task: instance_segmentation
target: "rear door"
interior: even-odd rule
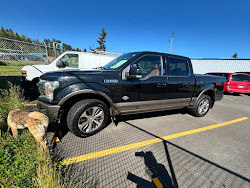
[[[194,90],[195,80],[192,70],[191,64],[189,60],[185,58],[172,56],[166,56],[167,68],[168,85],[167,90],[167,96],[168,102],[177,106],[187,105],[190,103],[192,96]]]
[[[244,92],[245,91],[249,91],[250,89],[250,77],[249,75],[239,74],[233,74],[231,78],[230,87],[232,89],[238,91],[236,90]]]

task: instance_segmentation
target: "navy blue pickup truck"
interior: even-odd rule
[[[190,58],[170,54],[151,52],[131,52],[120,56],[110,62],[104,66],[91,70],[65,70],[47,73],[41,76],[38,84],[39,88],[40,96],[38,100],[38,109],[42,112],[46,113],[50,119],[64,121],[71,132],[78,136],[83,137],[89,136],[103,129],[109,117],[113,118],[118,115],[130,114],[182,108],[187,108],[191,114],[197,117],[202,117],[212,108],[215,102],[223,98],[223,84],[226,80],[225,77],[206,75],[194,75]]]

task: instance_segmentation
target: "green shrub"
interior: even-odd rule
[[[27,110],[22,103],[24,100],[21,96],[21,91],[20,86],[16,86],[14,85],[10,82],[8,82],[8,85],[9,89],[0,89],[0,124],[1,132],[0,137],[7,129],[7,124],[5,123],[7,116],[9,112],[10,111],[14,109],[20,109],[26,111],[28,111]]]
[[[11,136],[7,133],[0,139],[0,185],[4,187],[34,187],[33,184],[34,175],[36,174],[36,170],[38,162],[37,159],[37,146],[35,141],[32,135],[28,132],[24,132],[23,134],[16,139]]]
[[[21,76],[1,76],[1,73],[0,75],[0,89],[9,89],[9,85],[8,82],[10,82],[14,85],[20,85],[21,83],[21,78],[22,80]]]
[[[17,109],[26,110],[26,109],[22,103],[24,102],[24,98],[22,96],[21,90],[20,86],[13,85],[11,82],[8,82],[9,89],[0,89],[0,97],[1,95],[0,102],[0,108],[2,108],[2,111],[6,112],[4,114],[5,116],[7,111],[7,114],[10,110]]]
[[[8,114],[10,110],[16,109],[27,110],[22,104],[23,100],[21,96],[20,87],[9,83],[9,89],[0,89],[0,126],[1,130],[0,141],[0,187],[39,187],[43,188],[66,187],[66,179],[62,178],[61,169],[59,164],[53,164],[48,153],[49,152],[44,151],[42,147],[36,147],[39,145],[35,140],[31,134],[27,130],[21,131],[22,133],[16,139],[11,136],[9,132],[7,132],[7,124],[6,119]]]

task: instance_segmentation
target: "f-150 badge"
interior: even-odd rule
[[[106,79],[105,78],[104,83],[118,83],[118,80],[116,79]]]

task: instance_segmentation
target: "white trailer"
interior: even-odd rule
[[[36,84],[37,84],[41,75],[47,72],[49,72],[68,69],[91,69],[93,68],[102,66],[106,64],[120,55],[120,54],[98,51],[94,53],[81,52],[71,51],[66,51],[59,56],[51,63],[47,65],[30,65],[22,67],[21,71],[22,75],[22,79],[21,83],[22,87],[25,91],[26,96],[28,95],[27,94],[32,96],[28,96],[29,98],[33,98],[37,96],[39,94],[37,90]]]

